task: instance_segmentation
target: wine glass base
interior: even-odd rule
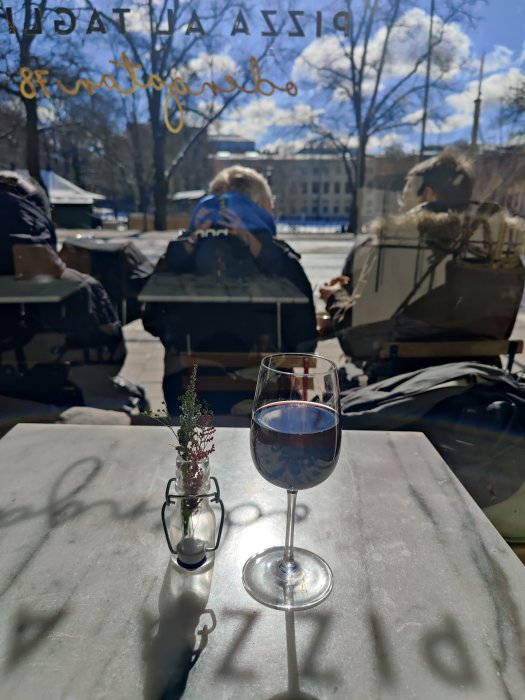
[[[248,593],[258,602],[271,608],[282,610],[304,610],[315,606],[322,602],[331,592],[333,585],[333,576],[329,565],[319,556],[307,550],[300,548],[294,548],[294,558],[297,565],[297,571],[288,578],[281,574],[280,567],[284,552],[284,547],[274,547],[256,554],[248,559],[243,567],[242,576],[243,585]]]

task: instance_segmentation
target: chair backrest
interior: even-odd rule
[[[34,244],[27,245],[21,244],[16,244],[12,246],[13,260],[15,275],[24,279],[32,279],[40,275],[46,275],[55,278],[59,278],[66,267],[65,263],[61,260],[56,251],[50,245]]]
[[[193,366],[197,363],[198,369],[196,387],[199,398],[203,401],[218,415],[250,415],[252,404],[257,382],[258,371],[261,361],[265,357],[265,353],[245,353],[199,352],[197,353],[181,353],[178,357],[181,369],[181,391],[187,387]]]

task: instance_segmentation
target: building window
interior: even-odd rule
[[[324,182],[323,185],[323,193],[328,194],[330,190],[330,183],[328,182]]]
[[[340,192],[340,184],[339,182],[335,182],[334,185],[334,192],[335,194],[339,194]]]
[[[301,185],[301,191],[303,194],[307,194],[308,190],[307,184],[306,182],[302,182]]]
[[[328,214],[328,206],[326,205],[324,205],[322,211],[323,209],[323,214]]]
[[[320,183],[316,181],[312,183],[312,193],[314,194],[318,194],[320,190]]]
[[[333,211],[334,214],[338,214],[339,212],[339,206],[335,205],[337,206],[334,206]]]
[[[346,181],[345,186],[345,193],[350,193],[350,182],[348,181]]]

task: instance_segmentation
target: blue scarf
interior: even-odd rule
[[[211,221],[211,227],[223,228],[219,222],[221,215],[221,210],[227,209],[233,212],[238,216],[246,230],[251,232],[264,231],[276,237],[276,229],[273,217],[251,199],[240,193],[234,192],[228,192],[218,195],[209,195],[200,200],[193,212],[189,227],[190,232],[199,228],[196,222],[203,209],[207,210],[206,216],[201,219],[205,221]]]

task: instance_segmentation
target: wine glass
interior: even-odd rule
[[[261,361],[254,399],[250,433],[252,458],[259,474],[271,483],[287,490],[288,500],[285,547],[273,547],[251,556],[242,568],[243,583],[248,593],[259,602],[272,608],[284,610],[300,610],[312,607],[326,598],[332,590],[333,577],[329,565],[317,554],[293,546],[295,510],[297,491],[317,486],[330,476],[338,460],[341,439],[339,386],[336,365],[327,359],[314,354],[271,354]]]

